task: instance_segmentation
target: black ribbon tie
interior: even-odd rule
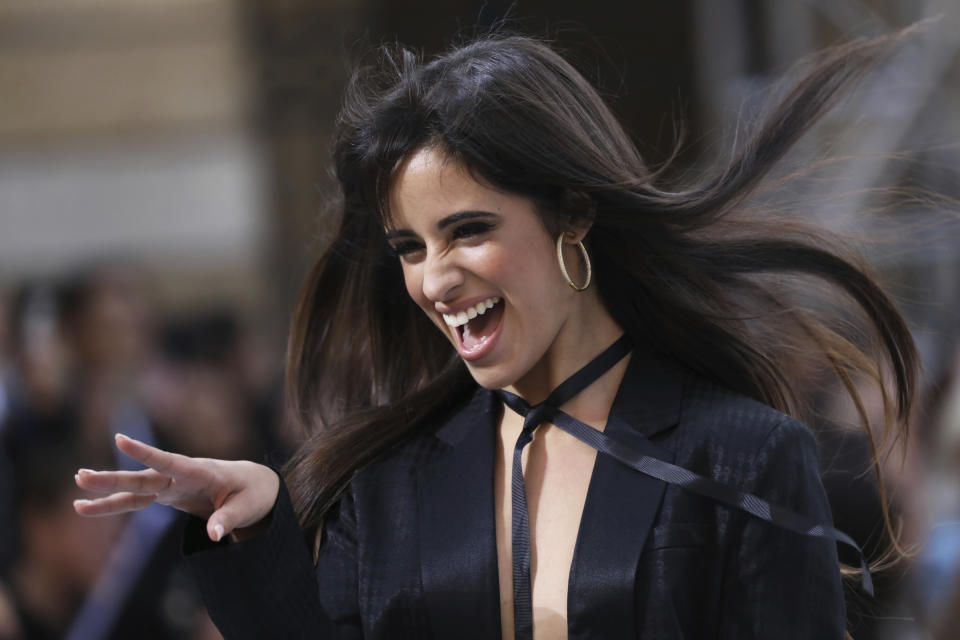
[[[522,451],[532,440],[535,429],[544,422],[549,422],[593,448],[644,474],[743,511],[777,526],[803,535],[834,540],[852,547],[859,555],[862,573],[861,586],[871,597],[874,592],[871,576],[864,556],[858,545],[846,534],[829,525],[695,473],[680,466],[638,453],[631,448],[558,409],[599,378],[628,354],[633,346],[625,334],[600,354],[554,389],[544,401],[532,406],[515,394],[502,390],[496,392],[509,408],[525,419],[514,449],[511,484],[512,510],[512,549],[515,640],[533,640],[533,628],[530,571],[530,547],[529,520],[522,466]]]

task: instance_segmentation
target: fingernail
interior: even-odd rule
[[[85,468],[82,468],[78,470],[78,475],[81,474],[88,474],[97,473],[93,470]]]
[[[224,534],[224,527],[219,523],[214,526],[214,530],[216,534],[215,542],[219,542],[221,540]]]
[[[115,433],[115,439],[116,441],[120,441],[122,439],[129,439],[128,437],[121,433],[117,433],[116,435]]]
[[[77,499],[73,501],[74,506],[81,505],[88,505],[92,503],[92,501],[88,499]]]

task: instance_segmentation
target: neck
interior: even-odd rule
[[[623,331],[597,300],[595,305],[584,305],[587,310],[582,314],[572,317],[558,334],[557,338],[538,363],[520,379],[505,389],[523,398],[532,405],[543,401],[555,388],[607,348],[623,335]],[[564,410],[585,422],[605,422],[626,369],[629,357],[623,359],[563,406]]]

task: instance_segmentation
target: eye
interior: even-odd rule
[[[490,223],[477,221],[463,224],[458,226],[453,230],[452,235],[453,239],[469,238],[484,234],[494,229],[494,225]]]
[[[412,240],[405,240],[390,245],[391,252],[397,257],[408,261],[413,258],[416,253],[424,249],[423,243]]]

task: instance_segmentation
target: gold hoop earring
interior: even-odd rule
[[[592,268],[589,256],[582,242],[578,242],[578,246],[581,252],[586,268],[586,281],[582,286],[578,286],[571,278],[566,267],[562,251],[564,234],[559,234],[557,241],[557,256],[562,275],[571,288],[579,292],[586,290],[590,285],[592,278]]]

